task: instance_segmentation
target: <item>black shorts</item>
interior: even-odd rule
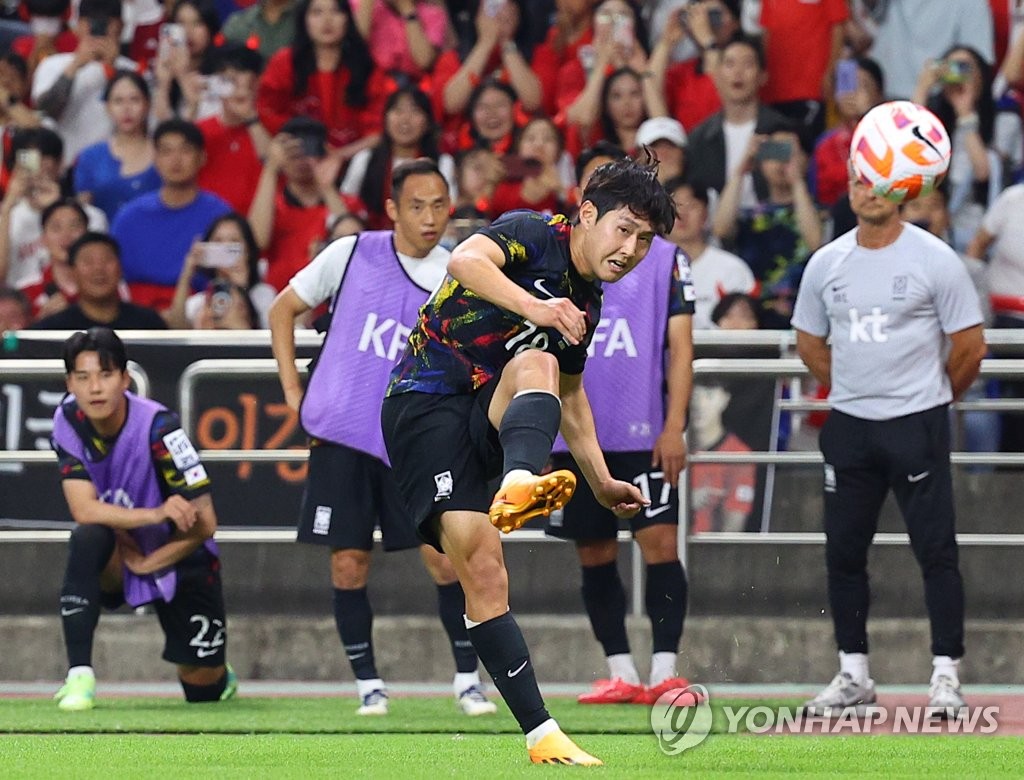
[[[177,579],[175,595],[170,603],[160,600],[150,603],[157,615],[165,637],[165,644],[162,658],[170,663],[187,666],[216,667],[226,663],[227,626],[220,572],[220,560],[201,547],[176,565]],[[125,603],[123,592],[101,592],[101,605],[108,609],[116,609]]]
[[[170,603],[160,600],[152,602],[165,636],[165,645],[162,658],[171,663],[190,666],[216,667],[226,663],[227,626],[220,571],[220,560],[202,548],[177,564],[177,586],[174,599]]]
[[[356,549],[368,551],[373,548],[373,531],[380,526],[385,551],[401,550],[417,547],[420,543],[410,525],[392,473],[385,463],[370,455],[345,446],[318,443],[310,449],[308,477],[298,525],[297,541],[325,545],[333,549]]]
[[[616,539],[621,521],[610,510],[600,505],[570,454],[553,454],[552,463],[554,469],[569,469],[577,475],[577,490],[565,508],[551,513],[545,530],[550,536],[579,541]],[[651,452],[614,453],[604,454],[610,471],[615,478],[635,484],[652,503],[628,521],[630,530],[634,533],[649,526],[662,524],[677,525],[679,520],[678,490],[667,485],[660,469],[651,468]]]
[[[395,479],[409,512],[408,522],[422,540],[441,551],[437,522],[442,512],[459,511],[488,512],[494,493],[489,482],[502,473],[503,456],[497,433],[487,418],[487,410],[498,382],[496,377],[475,393],[458,395],[440,395],[411,392],[385,398],[382,410],[382,428]]]

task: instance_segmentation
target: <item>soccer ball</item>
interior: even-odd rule
[[[854,172],[860,181],[871,188],[873,193],[898,203],[908,201],[931,192],[938,186],[948,169],[951,155],[951,141],[941,121],[930,110],[909,101],[892,101],[874,107],[859,122],[852,137],[850,157]]]

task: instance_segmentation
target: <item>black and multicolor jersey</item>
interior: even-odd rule
[[[184,432],[178,415],[167,410],[156,413],[149,431],[149,451],[161,493],[165,499],[171,495],[179,495],[190,501],[211,491],[211,482],[194,449]],[[77,402],[72,401],[67,404],[66,416],[82,441],[90,461],[100,461],[106,457],[119,437],[104,438],[95,429],[85,415],[78,412]],[[85,464],[54,441],[53,447],[57,455],[61,479],[91,479]],[[182,453],[196,456],[182,461]]]
[[[475,391],[494,378],[513,356],[526,349],[540,349],[556,356],[562,374],[582,374],[589,344],[600,319],[602,292],[600,282],[584,280],[571,263],[569,245],[570,225],[563,215],[547,216],[531,211],[511,211],[478,232],[499,244],[506,258],[502,270],[512,281],[538,298],[569,298],[586,316],[586,335],[580,344],[571,346],[555,328],[542,327],[479,296],[448,275],[420,310],[418,320],[401,359],[392,372],[387,397],[409,392],[436,394],[460,394]]]

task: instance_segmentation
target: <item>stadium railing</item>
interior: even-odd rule
[[[693,340],[697,350],[719,348],[777,350],[779,358],[699,358],[694,361],[694,378],[752,376],[790,381],[790,398],[777,399],[775,413],[828,410],[827,401],[802,400],[799,386],[808,373],[801,360],[794,358],[795,334],[790,331],[696,331]],[[276,376],[276,362],[271,358],[204,358],[193,361],[183,372],[177,384],[177,404],[185,430],[194,433],[196,382],[201,379],[234,379]],[[128,331],[122,334],[128,343],[250,346],[269,348],[269,332],[172,331],[168,332]],[[680,534],[680,552],[684,562],[689,544],[824,544],[823,533],[791,533],[766,530],[762,532]],[[794,452],[762,451],[730,453],[690,452],[689,464],[819,465],[824,461],[819,451]],[[199,455],[208,462],[296,462],[308,458],[308,449],[202,449]],[[62,361],[50,359],[0,360],[0,380],[52,376],[57,380],[65,375]],[[220,528],[218,540],[240,543],[268,543],[293,542],[296,531],[285,528]],[[1012,466],[1024,467],[1024,453],[981,453],[953,452],[950,461],[956,465]],[[49,529],[0,529],[0,542],[65,542],[69,531]],[[954,403],[955,411],[1024,412],[1024,399],[980,399]],[[994,378],[1024,378],[1024,359],[992,358],[982,362],[982,376]],[[1024,534],[978,534],[958,534],[958,543],[968,546],[1024,546]],[[990,330],[985,332],[988,345],[997,350],[1024,354],[1024,330]],[[0,450],[0,463],[33,464],[55,462],[54,453],[40,450]],[[642,561],[638,546],[633,544],[633,613],[642,614]],[[143,366],[131,361],[129,368],[137,393],[149,395],[150,382]],[[508,536],[508,541],[533,543],[555,541],[539,530],[522,529]],[[680,523],[689,528],[690,470],[686,470],[680,502]],[[909,537],[902,533],[879,533],[874,540],[880,545],[906,545]],[[297,347],[317,347],[323,338],[317,333],[296,332]],[[62,341],[70,334],[27,332],[23,335],[48,341]],[[629,532],[619,533],[620,542],[632,541]]]

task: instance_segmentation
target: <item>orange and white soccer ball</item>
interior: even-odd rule
[[[874,107],[860,121],[852,137],[850,158],[856,176],[876,194],[898,203],[910,200],[933,191],[941,181],[948,169],[951,155],[951,141],[941,121],[928,109],[909,101],[892,101]]]

